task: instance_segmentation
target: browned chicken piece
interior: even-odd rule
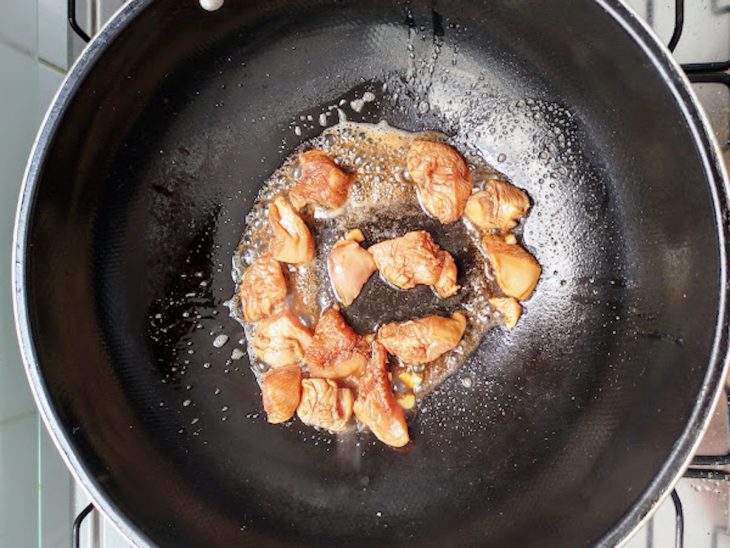
[[[297,409],[297,413],[302,422],[308,425],[321,427],[333,431],[340,431],[346,428],[352,416],[354,399],[352,391],[348,388],[340,388],[332,379],[310,378],[302,380],[302,391],[301,400]]]
[[[372,355],[369,361],[365,372],[360,381],[358,396],[354,404],[354,415],[371,430],[379,440],[388,445],[395,447],[402,447],[409,442],[409,436],[403,409],[396,399],[392,389],[388,373],[386,369],[387,355],[384,347],[376,341],[372,346]]]
[[[472,194],[465,207],[465,217],[481,230],[496,229],[506,233],[517,225],[518,220],[526,215],[530,207],[529,198],[525,192],[507,182],[495,180],[491,180],[486,183],[485,189]]]
[[[315,329],[312,341],[305,353],[304,359],[313,377],[341,379],[351,376],[359,376],[363,371],[368,360],[369,348],[360,335],[349,326],[339,311],[334,308],[329,308],[321,317]]]
[[[283,197],[279,195],[269,207],[268,218],[274,234],[269,246],[269,250],[274,258],[279,261],[294,264],[306,263],[312,261],[315,255],[315,245],[314,240],[308,227],[290,203]]]
[[[443,260],[441,272],[437,281],[433,286],[436,291],[441,297],[446,298],[452,296],[457,293],[460,287],[456,282],[458,274],[456,264],[450,253],[443,251]]]
[[[456,284],[457,270],[454,261],[450,254],[439,247],[433,240],[430,234],[424,231],[412,231],[401,237],[381,242],[370,247],[369,250],[382,277],[390,283],[402,289],[411,289],[420,284],[427,285],[432,285],[439,295],[444,298],[454,295],[460,287]]]
[[[274,315],[259,324],[254,338],[253,347],[258,358],[270,366],[276,368],[294,364],[303,359],[305,352],[312,340],[312,331],[301,323],[295,314],[289,310],[285,310]]]
[[[267,253],[261,256],[248,267],[243,275],[239,289],[243,313],[246,320],[250,322],[258,322],[274,313],[284,302],[287,292],[286,281],[280,263]]]
[[[499,286],[506,295],[519,300],[525,300],[530,296],[541,275],[541,267],[533,256],[517,243],[512,244],[508,243],[501,237],[497,235],[487,234],[482,237],[482,243],[488,256],[494,275]]]
[[[299,365],[294,365],[271,370],[264,375],[262,385],[263,406],[267,414],[268,422],[274,424],[285,422],[293,417],[300,403],[302,374]]]
[[[453,148],[445,144],[422,140],[417,140],[411,145],[406,159],[408,171],[419,192],[419,198],[424,208],[432,215],[445,224],[456,221],[462,214],[472,191],[472,183],[470,171],[461,155]]]
[[[349,306],[359,294],[365,284],[377,268],[370,252],[362,248],[357,241],[349,239],[336,241],[330,252],[328,259],[328,269],[331,283],[338,300],[345,306]]]
[[[300,209],[306,205],[311,204],[330,209],[336,209],[344,205],[347,200],[349,189],[355,178],[346,173],[330,158],[322,150],[314,149],[299,155],[299,164],[302,171],[298,181],[290,190],[289,197],[295,208]]]
[[[389,323],[384,325],[378,330],[377,339],[386,348],[388,352],[396,356],[404,363],[408,365],[417,365],[431,362],[458,345],[461,340],[466,327],[467,321],[465,315],[456,312],[450,318],[434,315],[400,323]]]
[[[507,330],[510,331],[514,328],[521,316],[522,312],[522,307],[516,299],[512,297],[494,297],[489,299],[490,305],[499,313],[502,322]]]

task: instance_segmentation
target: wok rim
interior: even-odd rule
[[[710,421],[712,412],[722,392],[730,361],[728,354],[730,318],[727,301],[729,287],[727,257],[727,250],[730,227],[725,223],[723,210],[730,195],[730,186],[719,146],[689,81],[679,65],[645,22],[621,0],[594,0],[630,37],[651,62],[674,97],[691,133],[700,158],[711,195],[720,261],[720,283],[718,313],[712,350],[700,393],[685,428],[672,448],[666,461],[642,495],[598,542],[598,546],[623,545],[665,500],[688,467]],[[48,432],[71,474],[87,493],[92,503],[129,542],[138,546],[151,545],[150,540],[117,506],[97,483],[78,457],[69,433],[64,429],[50,398],[36,352],[27,305],[26,261],[28,253],[30,220],[43,166],[64,112],[78,89],[109,46],[132,20],[141,14],[155,0],[138,0],[122,5],[93,38],[69,70],[46,113],[31,150],[21,186],[13,236],[12,264],[13,312],[21,356],[35,402]]]

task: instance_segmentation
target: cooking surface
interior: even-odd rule
[[[727,482],[696,480],[683,480],[677,489],[684,504],[686,535],[685,546],[725,546],[730,544],[724,532],[728,526],[728,497]],[[684,36],[677,49],[677,57],[681,62],[719,60],[728,57],[727,45],[730,26],[730,16],[726,13],[730,8],[728,2],[705,0],[696,2],[687,0],[687,18]],[[716,84],[703,84],[695,87],[710,117],[719,140],[725,144],[728,139],[728,115],[730,111],[730,97],[726,87]],[[652,521],[627,544],[633,548],[644,546],[665,546],[671,544],[674,538],[674,512],[671,501],[666,501]],[[673,2],[660,2],[632,0],[632,4],[640,15],[651,21],[666,43],[671,32]],[[718,409],[717,417],[700,450],[701,454],[722,454],[728,451],[727,418],[727,405],[721,405]],[[82,546],[100,545],[105,547],[124,545],[112,531],[92,514],[91,520],[96,522],[95,529],[97,538],[86,537]],[[102,1],[91,12],[97,14],[107,13],[112,2],[106,3]],[[52,462],[55,455],[47,455],[45,451],[39,458],[39,468],[46,462]],[[77,489],[75,508],[79,509],[83,505],[84,495]],[[39,495],[39,507],[44,503],[43,495]],[[730,161],[730,156],[726,151],[725,159]],[[60,18],[63,10],[58,10]],[[39,545],[48,545],[39,541]]]

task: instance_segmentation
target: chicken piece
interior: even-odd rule
[[[376,265],[370,252],[362,248],[357,241],[346,239],[337,241],[333,246],[328,257],[328,271],[333,289],[339,301],[345,306],[349,306],[357,297],[368,280],[377,269]]]
[[[390,379],[386,368],[387,356],[385,348],[376,341],[372,346],[372,354],[365,372],[360,381],[358,396],[354,404],[354,415],[371,430],[380,441],[394,447],[402,447],[409,442],[409,436],[403,409],[399,404],[392,390]]]
[[[243,274],[239,290],[244,318],[250,322],[258,322],[271,315],[281,307],[286,297],[287,292],[286,281],[280,263],[269,254],[265,254],[260,257],[249,266]]]
[[[332,379],[310,378],[302,380],[302,393],[301,400],[297,409],[297,413],[302,422],[308,425],[321,427],[335,432],[343,430],[347,427],[352,416],[354,399],[352,391],[348,388],[340,388]]]
[[[417,374],[405,371],[398,375],[398,379],[407,387],[410,389],[413,389],[420,385],[423,381],[423,377]]]
[[[284,197],[278,196],[269,207],[268,218],[274,234],[269,247],[271,253],[276,260],[293,264],[300,264],[312,261],[315,255],[315,245],[314,240],[308,227],[296,211]]]
[[[496,229],[506,233],[517,225],[518,220],[526,215],[530,207],[529,198],[525,192],[507,182],[496,180],[491,180],[486,183],[485,189],[472,194],[466,204],[465,215],[476,227],[483,230]]]
[[[258,358],[270,366],[276,368],[295,364],[302,359],[312,340],[312,331],[301,323],[294,313],[288,309],[276,314],[259,324],[254,338],[253,347]]]
[[[411,289],[420,284],[432,285],[438,294],[444,298],[454,295],[460,287],[456,284],[457,272],[455,262],[449,253],[440,249],[427,231],[412,231],[401,237],[381,242],[370,247],[369,250],[382,277],[390,283],[402,289]]]
[[[345,240],[350,240],[354,241],[358,243],[362,243],[365,239],[364,235],[358,227],[357,229],[353,229],[349,231],[345,234]]]
[[[368,360],[368,347],[360,335],[355,332],[346,322],[343,316],[334,308],[329,308],[321,317],[315,329],[312,341],[305,353],[304,360],[313,376],[323,378],[342,379],[352,375],[356,377],[362,373]]]
[[[489,299],[490,305],[500,314],[502,322],[507,330],[510,331],[514,328],[521,316],[522,312],[522,307],[516,299],[512,297],[494,297]]]
[[[404,394],[396,396],[396,401],[403,409],[408,410],[412,409],[415,405],[415,396],[411,393],[407,393],[409,394]]]
[[[298,181],[291,189],[289,193],[290,200],[296,209],[300,209],[308,204],[312,204],[329,209],[336,209],[344,205],[347,200],[349,189],[355,178],[346,173],[330,158],[322,150],[314,149],[299,155],[299,164],[302,171]]]
[[[292,418],[300,404],[302,374],[299,366],[295,365],[271,370],[263,376],[262,387],[263,406],[267,414],[268,422],[274,424],[285,422]]]
[[[456,282],[458,274],[456,264],[450,253],[443,251],[442,256],[443,260],[441,272],[437,281],[433,286],[435,290],[441,297],[446,298],[452,296],[457,293],[460,287]]]
[[[482,237],[482,244],[487,254],[498,285],[506,295],[519,300],[524,300],[528,298],[534,289],[541,275],[541,267],[535,258],[520,245],[507,243],[503,238],[497,235],[487,234]]]
[[[466,328],[467,321],[465,315],[456,312],[450,318],[434,315],[400,323],[389,323],[384,325],[378,330],[377,339],[390,353],[396,356],[404,363],[408,365],[418,365],[433,361],[448,351],[456,347],[460,341]]]
[[[461,155],[453,148],[445,144],[422,140],[416,140],[409,149],[406,161],[409,174],[418,188],[420,201],[423,206],[430,214],[439,219],[441,223],[446,224],[456,221],[462,214],[472,191],[472,183],[470,171]]]

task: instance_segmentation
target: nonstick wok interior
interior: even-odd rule
[[[219,12],[205,13],[191,0],[142,1],[129,6],[97,42],[68,80],[42,136],[31,167],[21,280],[37,366],[31,366],[64,449],[108,510],[121,514],[121,529],[138,541],[167,546],[406,544],[417,546],[573,546],[616,541],[634,526],[684,463],[723,366],[714,354],[724,288],[722,242],[703,144],[671,74],[665,76],[601,3],[560,1],[340,2],[228,1]],[[492,330],[462,370],[427,397],[411,429],[413,441],[405,451],[395,451],[366,436],[342,440],[300,425],[269,426],[262,412],[259,391],[246,359],[230,359],[242,332],[223,303],[232,295],[231,258],[260,184],[302,140],[319,132],[318,113],[342,99],[350,120],[388,123],[409,130],[438,129],[475,148],[528,192],[535,204],[525,229],[525,242],[543,266],[543,277],[514,333]],[[378,97],[358,114],[346,106],[367,90]],[[211,343],[220,333],[230,338],[220,349]],[[392,307],[385,297],[380,304],[385,321]]]

